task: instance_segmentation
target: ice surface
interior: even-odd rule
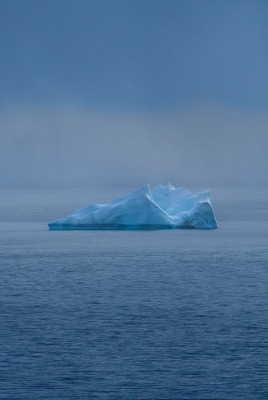
[[[114,200],[110,203],[106,204],[91,204],[75,211],[72,215],[55,220],[48,224],[50,230],[71,230],[104,229],[131,229],[135,230],[142,229],[166,229],[189,228],[210,229],[217,228],[217,224],[214,212],[209,197],[209,191],[205,191],[193,193],[181,187],[176,188],[169,183],[167,186],[159,185],[152,190],[148,184],[145,185],[128,195]]]

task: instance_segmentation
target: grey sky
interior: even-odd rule
[[[197,184],[208,186],[219,184],[267,184],[268,104],[268,2],[259,0],[95,0],[0,0],[0,47],[1,51],[0,76],[0,132],[2,145],[0,151],[0,186],[101,185],[120,185],[165,182],[169,180],[179,185]]]

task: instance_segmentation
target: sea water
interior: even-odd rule
[[[129,191],[100,192],[87,190],[2,190],[0,196],[0,270],[1,274],[0,309],[0,399],[149,399],[184,400],[188,399],[251,400],[268,399],[268,188],[215,188],[212,193],[212,201],[220,227],[216,230],[106,231],[48,231],[47,222],[70,213],[75,209],[94,201],[108,201]]]

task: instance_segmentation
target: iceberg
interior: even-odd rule
[[[210,192],[207,190],[195,193],[181,187],[176,188],[170,184],[166,185],[158,185],[152,191],[149,184],[145,185],[128,195],[123,197],[118,198],[107,204],[91,204],[77,210],[71,215],[52,221],[48,224],[49,230],[128,230],[173,229],[186,228],[209,229],[217,228],[217,223],[214,211],[209,198]]]

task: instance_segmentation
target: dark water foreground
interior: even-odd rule
[[[110,200],[114,196],[78,192],[44,192],[2,191],[0,201],[0,269],[1,273],[0,310],[0,399],[179,399],[233,399],[268,399],[268,189],[215,189],[212,199],[220,229],[210,231],[180,230],[138,231],[48,231],[46,223],[50,220],[65,215],[88,202],[98,200]]]

